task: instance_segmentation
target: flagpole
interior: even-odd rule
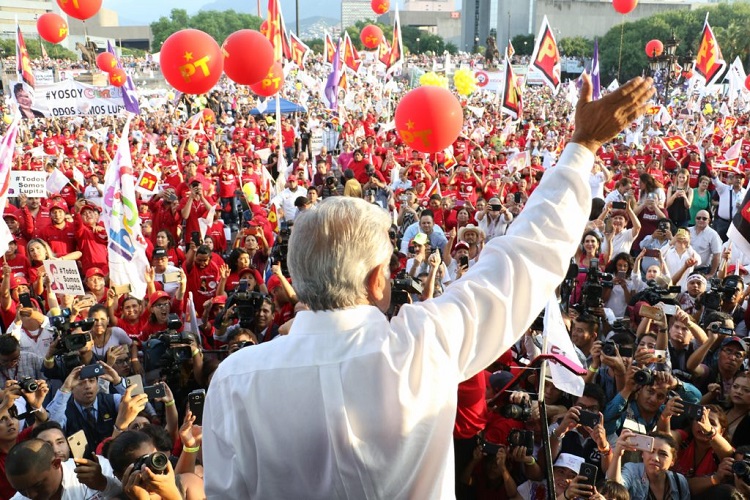
[[[550,438],[546,425],[548,421],[545,397],[545,386],[548,364],[548,360],[542,360],[540,368],[539,377],[538,399],[541,427],[541,434],[543,450],[545,458],[545,467],[547,487],[547,500],[556,500],[555,483],[553,473],[553,467]],[[548,343],[548,337],[545,333],[542,338],[542,354],[547,353]]]

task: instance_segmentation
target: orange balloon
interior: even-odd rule
[[[83,21],[92,17],[99,11],[102,5],[102,0],[57,0],[57,3],[63,12],[72,17]]]
[[[62,17],[55,13],[49,12],[40,16],[37,21],[37,30],[41,38],[51,43],[56,44],[64,40],[68,34],[68,24]]]
[[[638,0],[613,0],[613,7],[616,12],[623,14],[627,14],[633,11],[637,7]]]
[[[443,150],[454,142],[458,138],[463,126],[463,110],[456,96],[446,89],[434,86],[422,86],[408,92],[400,101],[395,111],[395,122],[397,133],[407,146],[424,153],[435,153]]]
[[[383,32],[378,26],[374,25],[368,25],[363,28],[360,34],[360,39],[364,47],[371,49],[375,49],[379,46],[383,39]]]
[[[208,108],[204,108],[202,111],[202,114],[204,122],[209,123],[215,123],[216,121],[216,117],[215,113],[212,109]]]
[[[109,74],[109,81],[110,85],[117,87],[122,87],[126,83],[127,79],[127,75],[123,69],[116,66]]]
[[[384,14],[390,10],[390,0],[371,0],[371,7],[374,12],[380,15]]]
[[[663,43],[657,39],[653,39],[646,44],[645,49],[646,54],[648,57],[659,56],[663,53],[664,47]]]
[[[97,67],[101,70],[105,72],[111,72],[117,65],[117,61],[115,57],[112,53],[108,52],[103,52],[97,55],[96,60]]]
[[[284,82],[284,78],[283,69],[280,62],[275,62],[271,67],[264,78],[258,82],[250,86],[250,89],[259,96],[268,97],[272,96],[279,92],[283,86]]]
[[[183,29],[173,34],[165,40],[162,46],[160,57],[162,74],[168,83],[181,92],[188,94],[202,94],[207,92],[216,85],[222,75],[224,58],[221,49],[218,44],[211,36],[204,32],[196,29]]]
[[[224,58],[224,71],[231,80],[242,85],[251,85],[257,83],[265,77],[268,69],[274,62],[274,51],[271,42],[260,32],[244,28],[229,35],[222,46]]]

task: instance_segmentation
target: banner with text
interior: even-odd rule
[[[68,295],[84,295],[85,291],[83,285],[78,269],[76,261],[70,260],[45,260],[43,263],[45,271],[49,277],[50,281],[50,289],[57,294]]]
[[[97,115],[111,115],[120,113],[124,109],[121,89],[113,86],[105,87],[98,87],[81,83],[74,80],[66,80],[50,85],[37,85],[35,89],[26,88],[27,99],[17,101],[22,112],[27,108],[37,117],[51,117]],[[11,82],[11,89],[15,86],[17,82]],[[14,100],[16,96],[14,92]]]
[[[10,185],[8,192],[8,197],[17,197],[21,194],[31,197],[38,198],[47,198],[46,182],[47,176],[46,172],[24,171],[12,171],[10,178]]]

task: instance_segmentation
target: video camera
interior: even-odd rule
[[[146,371],[161,369],[162,373],[168,376],[177,374],[181,365],[184,361],[192,359],[192,350],[191,343],[194,336],[185,332],[179,332],[183,325],[177,314],[169,313],[167,320],[167,329],[156,333],[154,337],[145,342],[143,347],[144,355],[144,367]]]
[[[634,305],[638,302],[644,301],[653,306],[661,302],[665,304],[673,305],[677,304],[676,299],[677,295],[681,290],[681,286],[675,286],[663,287],[659,286],[656,280],[648,280],[646,283],[647,287],[643,290],[633,295],[628,305]]]
[[[725,278],[722,283],[722,278],[713,278],[709,280],[709,285],[707,291],[700,295],[696,301],[696,306],[702,306],[705,311],[720,311],[724,301],[731,301],[736,293],[739,277],[731,275]]]
[[[287,264],[288,249],[289,237],[290,239],[293,223],[292,221],[281,222],[279,233],[270,252],[270,260],[271,265],[278,263],[281,265],[281,269],[284,276],[289,277],[290,275]]]
[[[420,281],[419,281],[414,278],[404,270],[401,270],[392,281],[391,286],[391,306],[400,306],[408,302],[408,294],[417,294],[421,295],[423,292],[423,287]]]
[[[261,308],[265,298],[262,293],[252,291],[248,291],[248,280],[242,279],[235,290],[229,298],[223,309],[217,315],[214,321],[217,329],[221,326],[224,320],[235,318],[239,320],[239,326],[242,328],[251,329],[257,312]],[[227,315],[232,306],[236,306],[233,313]]]
[[[592,258],[590,262],[589,268],[582,268],[579,272],[586,272],[586,277],[582,290],[582,298],[581,303],[585,310],[589,310],[602,307],[603,305],[603,293],[604,289],[612,289],[614,285],[614,276],[609,273],[604,273],[599,270],[599,259]]]
[[[82,364],[78,351],[86,346],[92,339],[90,332],[94,325],[94,321],[92,318],[76,321],[70,321],[71,317],[71,311],[67,308],[61,309],[61,314],[49,318],[50,327],[54,331],[53,336],[53,340],[60,339],[55,355],[61,357],[63,366],[63,370],[66,375],[74,368]],[[70,333],[80,329],[82,333]]]

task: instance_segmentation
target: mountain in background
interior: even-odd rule
[[[341,15],[341,0],[299,0],[300,20],[316,16],[320,16],[336,19],[340,21]],[[221,11],[226,10],[233,9],[238,12],[249,13],[257,16],[257,0],[251,0],[240,3],[235,0],[215,0],[202,6],[199,10],[217,10]],[[295,5],[295,0],[280,0],[281,8],[286,23],[288,24],[296,18]],[[267,12],[268,0],[261,0],[261,17],[265,17]]]

